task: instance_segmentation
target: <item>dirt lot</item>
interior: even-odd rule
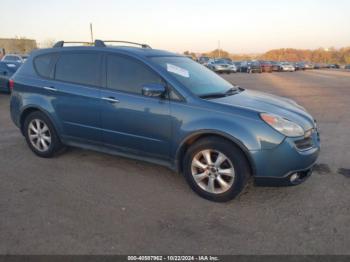
[[[182,177],[164,168],[141,162],[79,149],[70,149],[66,154],[54,159],[40,159],[31,153],[22,137],[9,118],[9,96],[0,93],[0,254],[184,254],[202,253],[217,254],[350,254],[350,72],[332,71],[311,71],[307,72],[263,74],[236,74],[225,77],[232,82],[247,88],[260,90],[292,98],[308,109],[318,120],[322,143],[322,150],[316,172],[307,182],[297,187],[283,188],[261,188],[250,185],[238,199],[225,204],[212,203],[200,198],[191,191]]]

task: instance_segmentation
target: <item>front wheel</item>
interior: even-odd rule
[[[211,201],[220,202],[225,202],[234,199],[244,188],[251,173],[248,161],[243,153],[238,147],[224,139],[213,137],[209,137],[198,141],[189,148],[185,155],[184,162],[184,175],[191,188],[200,196]]]

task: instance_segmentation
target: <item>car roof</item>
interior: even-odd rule
[[[55,52],[74,51],[97,51],[110,52],[130,54],[143,57],[169,56],[184,56],[178,54],[162,50],[156,49],[147,48],[143,48],[128,46],[108,46],[104,47],[86,46],[70,46],[68,47],[60,47],[44,49],[41,49],[33,52],[33,54],[37,55],[47,53]]]

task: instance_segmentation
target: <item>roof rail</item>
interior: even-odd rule
[[[65,44],[85,44],[90,46],[94,44],[90,42],[78,41],[59,41],[52,47],[55,48],[59,48],[64,47]]]
[[[123,43],[135,45],[141,46],[142,48],[146,48],[151,49],[151,47],[149,45],[145,44],[138,43],[134,42],[127,41],[113,40],[104,40],[106,41],[100,40],[95,40],[95,46],[98,47],[106,47],[106,43]]]
[[[60,41],[56,43],[53,47],[54,48],[60,48],[64,47],[65,44],[84,44],[88,46],[102,47],[106,47],[107,46],[106,43],[123,43],[141,46],[143,48],[147,49],[151,49],[151,47],[150,46],[146,44],[142,44],[134,42],[127,41],[111,40],[105,40],[107,41],[99,40],[95,40],[94,43],[90,42],[78,41]]]

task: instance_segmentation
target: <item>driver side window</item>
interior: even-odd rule
[[[159,83],[164,83],[161,77],[145,65],[138,61],[134,59],[122,56],[115,55],[107,56],[107,86],[108,88],[120,91],[137,94],[142,94],[142,87],[144,84]]]

